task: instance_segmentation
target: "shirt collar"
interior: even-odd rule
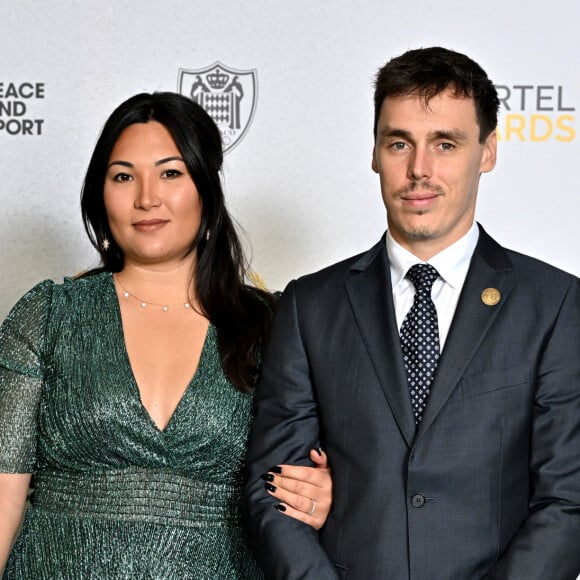
[[[447,248],[426,261],[436,268],[441,278],[453,288],[461,288],[467,274],[472,256],[479,238],[479,229],[475,221],[469,230],[464,236]],[[390,264],[392,285],[394,289],[402,281],[410,267],[418,263],[425,263],[396,242],[389,231],[387,231],[386,240],[387,252]]]

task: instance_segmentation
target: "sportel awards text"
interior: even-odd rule
[[[575,121],[575,107],[568,102],[562,86],[554,85],[526,85],[522,84],[509,86],[505,85],[497,85],[496,87],[504,114],[497,131],[499,141],[521,141],[540,142],[552,140],[560,142],[571,142],[576,138]]]
[[[0,135],[41,135],[44,121],[45,119],[31,118],[28,109],[31,102],[37,100],[44,99],[45,87],[44,83],[33,83],[29,82],[17,83],[8,83],[0,82]]]

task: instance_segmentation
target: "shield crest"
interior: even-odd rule
[[[253,119],[257,101],[257,74],[255,69],[249,70],[237,70],[222,64],[218,61],[206,68],[200,69],[179,69],[178,88],[179,93],[192,99],[202,106],[213,119],[220,130],[225,154],[235,147],[245,135]]]

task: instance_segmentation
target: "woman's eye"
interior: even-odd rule
[[[131,180],[132,176],[126,173],[118,173],[114,175],[113,180],[117,182],[126,182]]]
[[[167,179],[173,179],[182,175],[182,172],[176,169],[168,169],[163,172],[162,176]]]

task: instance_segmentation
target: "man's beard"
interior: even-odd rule
[[[421,180],[423,181],[414,182],[409,186],[401,189],[395,192],[396,198],[401,198],[413,193],[417,190],[429,192],[436,194],[443,194],[444,190],[439,186],[433,184],[427,180]],[[426,241],[434,239],[438,237],[440,231],[433,229],[427,225],[419,226],[404,230],[409,239],[415,241]],[[430,209],[419,209],[414,212],[418,217],[429,213]]]

